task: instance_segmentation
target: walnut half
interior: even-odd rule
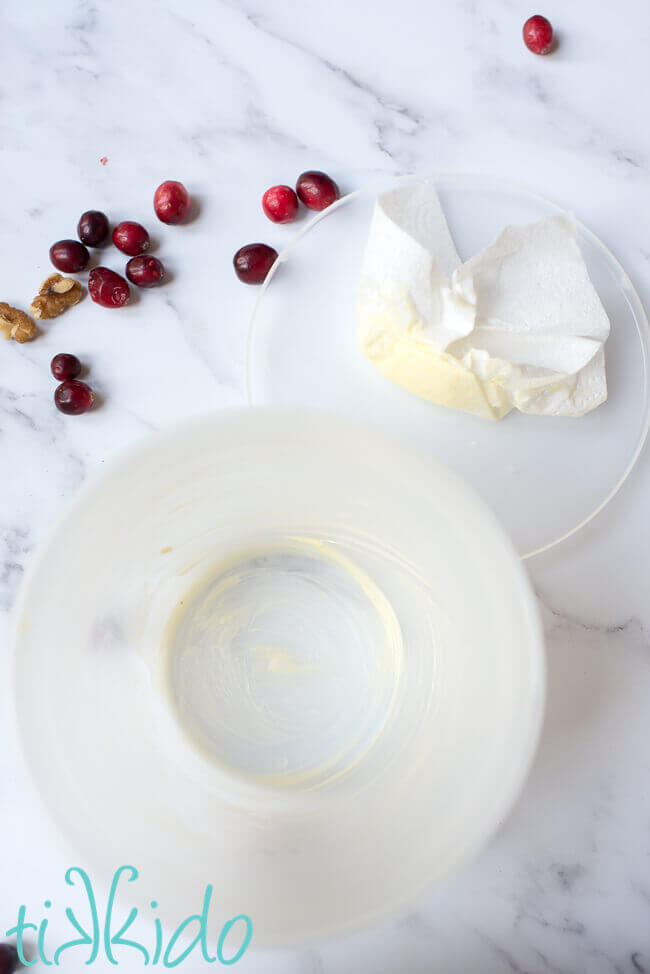
[[[37,295],[30,306],[30,311],[36,319],[48,319],[58,316],[68,308],[78,303],[83,295],[83,287],[75,280],[56,273],[51,275],[43,282]]]
[[[0,331],[2,331],[4,338],[8,340],[13,339],[19,343],[23,343],[34,338],[37,332],[36,326],[30,317],[24,312],[11,306],[4,302],[0,302]]]

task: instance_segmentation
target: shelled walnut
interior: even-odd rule
[[[0,331],[2,331],[4,338],[8,340],[13,339],[19,343],[23,343],[34,338],[37,333],[37,327],[29,316],[24,312],[11,306],[4,302],[0,302]]]
[[[77,280],[54,273],[43,282],[38,293],[31,304],[30,311],[36,319],[48,319],[58,316],[68,308],[78,303],[83,295],[83,289]]]

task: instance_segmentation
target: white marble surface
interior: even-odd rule
[[[68,496],[122,445],[188,414],[244,402],[243,369],[246,323],[255,294],[235,281],[230,262],[235,248],[253,238],[282,243],[288,230],[268,225],[259,208],[260,193],[273,182],[290,182],[305,168],[328,169],[346,190],[362,185],[369,173],[442,169],[488,172],[513,178],[572,208],[620,257],[648,306],[650,295],[650,131],[644,119],[649,76],[650,10],[645,0],[548,2],[543,9],[562,35],[560,48],[551,58],[534,58],[520,43],[521,23],[533,10],[516,0],[389,0],[264,2],[42,0],[3,5],[3,68],[0,78],[2,299],[25,305],[48,269],[47,250],[53,240],[73,234],[81,210],[104,208],[113,219],[139,218],[151,225],[174,280],[114,315],[85,302],[31,345],[0,344],[0,603],[3,627],[27,557]],[[648,600],[650,463],[647,452],[617,501],[579,537],[530,566],[546,618],[550,675],[549,704],[539,755],[524,795],[495,840],[471,866],[399,920],[318,949],[246,955],[238,970],[292,974],[343,974],[444,971],[448,974],[650,972],[650,649]],[[40,908],[44,897],[60,895],[69,858],[24,787],[18,766],[6,747],[0,753],[0,918],[6,930],[22,901]],[[104,404],[86,417],[66,418],[54,411],[47,365],[52,353],[74,349],[89,365]],[[200,200],[200,216],[184,228],[154,226],[150,208],[151,191],[164,178],[181,178]],[[121,965],[127,971],[141,969],[137,958]]]

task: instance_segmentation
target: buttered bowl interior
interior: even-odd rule
[[[539,733],[544,687],[542,638],[531,588],[515,552],[494,517],[462,482],[430,458],[372,428],[317,413],[257,409],[205,417],[150,438],[83,489],[34,559],[22,588],[14,619],[12,690],[20,742],[43,800],[81,859],[107,878],[123,863],[137,865],[143,899],[155,895],[162,920],[170,927],[201,907],[206,884],[214,885],[212,910],[223,920],[244,912],[253,920],[254,944],[290,944],[336,934],[401,908],[475,852],[503,818],[523,783]]]

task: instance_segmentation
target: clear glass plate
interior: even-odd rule
[[[649,356],[648,323],[639,298],[624,270],[606,247],[585,227],[578,223],[578,239],[593,282],[608,313],[612,327],[606,350],[609,401],[579,420],[528,416],[514,411],[498,424],[420,400],[381,376],[363,356],[356,344],[355,304],[359,273],[376,194],[397,184],[394,179],[351,194],[310,221],[285,247],[260,293],[250,324],[247,369],[249,403],[327,408],[380,425],[431,451],[477,490],[505,525],[522,557],[530,557],[561,543],[595,517],[617,493],[635,464],[647,435],[649,408],[647,369]],[[447,174],[434,176],[457,249],[464,260],[491,242],[505,225],[544,219],[561,208],[526,190],[493,178]]]

